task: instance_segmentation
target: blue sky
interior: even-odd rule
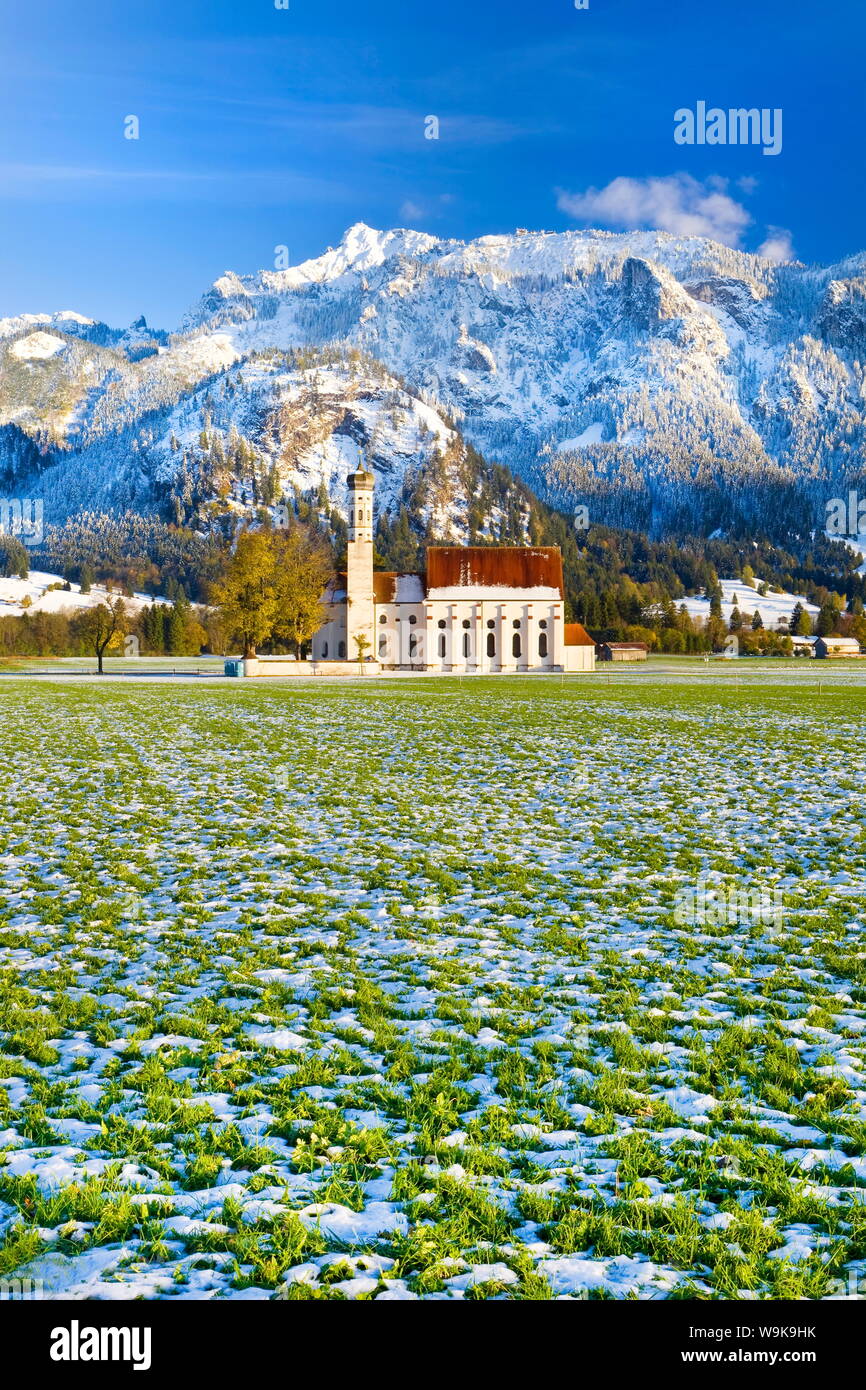
[[[227,268],[243,273],[274,265],[274,246],[288,245],[293,262],[317,254],[358,220],[380,227],[404,225],[462,238],[526,227],[661,225],[677,231],[698,224],[749,250],[765,244],[808,261],[829,262],[866,246],[864,157],[866,16],[861,0],[737,0],[702,8],[690,0],[590,0],[586,11],[567,0],[292,0],[284,10],[270,0],[32,0],[0,0],[0,315],[70,308],[123,325],[139,314],[167,328]],[[784,141],[777,157],[752,146],[677,146],[673,112],[703,100],[710,105],[782,108]],[[424,119],[433,114],[440,120],[439,140],[424,139]],[[138,116],[140,139],[124,139],[124,118]]]

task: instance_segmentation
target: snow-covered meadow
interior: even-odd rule
[[[26,612],[72,613],[88,607],[95,607],[119,596],[116,591],[112,592],[95,583],[88,592],[82,592],[80,584],[71,582],[67,590],[61,575],[32,569],[26,578],[16,576],[0,577],[0,617],[20,617]],[[151,603],[166,603],[165,599],[141,593],[123,599],[127,610],[133,614]]]
[[[755,612],[759,612],[764,626],[775,630],[781,625],[786,632],[794,609],[799,605],[814,621],[819,611],[817,606],[808,602],[804,595],[797,595],[781,591],[768,592],[762,596],[758,594],[756,588],[747,584],[741,579],[720,579],[721,599],[721,614],[724,621],[728,624],[735,609],[739,610],[745,623],[748,627]],[[682,600],[682,604],[692,618],[698,618],[706,622],[710,615],[710,600],[704,596],[689,596]]]
[[[866,1271],[866,1090],[861,749],[866,690],[850,673],[825,672],[821,686],[792,671],[789,682],[707,683],[505,681],[372,683],[285,690],[242,683],[152,688],[11,683],[0,690],[4,738],[0,968],[0,1275],[39,1278],[48,1296],[114,1298],[832,1297],[862,1286]]]

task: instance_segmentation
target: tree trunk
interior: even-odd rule
[[[98,674],[104,674],[103,665],[103,650],[98,648],[97,650],[98,666]]]

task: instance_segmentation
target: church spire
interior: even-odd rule
[[[374,476],[359,460],[359,468],[348,476],[347,617],[348,659],[355,660],[374,655],[373,516]]]
[[[373,497],[375,480],[373,473],[366,469],[360,460],[358,469],[347,477],[349,493],[349,514],[348,521],[350,542],[368,541],[372,546],[373,534]]]

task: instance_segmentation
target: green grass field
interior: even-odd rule
[[[825,1298],[864,1288],[866,1265],[866,1118],[863,765],[866,670],[853,664],[738,661],[725,667],[676,661],[579,679],[398,680],[315,684],[1,681],[3,914],[0,923],[0,1278],[31,1277],[66,1297],[495,1298]]]

